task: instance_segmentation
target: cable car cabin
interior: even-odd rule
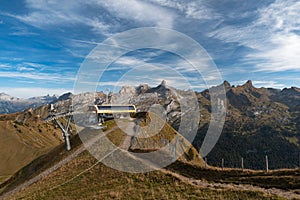
[[[104,119],[109,119],[117,117],[118,118],[122,116],[129,116],[129,114],[133,114],[136,113],[136,107],[133,105],[96,105],[92,106],[89,106],[89,111],[94,113],[97,115],[99,123],[100,122]]]

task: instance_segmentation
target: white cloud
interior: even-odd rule
[[[95,46],[100,44],[100,42],[97,42],[85,40],[71,39],[70,40],[70,44],[74,47],[86,47]]]
[[[95,32],[99,32],[105,34],[106,34],[108,29],[109,29],[109,25],[108,25],[96,17],[89,17],[83,14],[85,12],[84,8],[88,3],[79,0],[67,1],[61,1],[55,0],[51,1],[41,0],[36,1],[34,0],[26,0],[26,6],[29,10],[29,13],[25,15],[15,15],[6,13],[8,16],[16,18],[21,21],[36,27],[43,28],[49,26],[64,25],[84,24],[91,27]]]
[[[152,87],[156,87],[158,85],[164,80],[167,82],[167,85],[178,89],[187,89],[196,87],[197,86],[190,85],[185,77],[175,76],[160,77],[154,78],[150,78],[147,76],[141,77],[143,76],[137,76],[139,77],[133,76],[128,76],[128,78],[122,80],[116,81],[107,81],[99,82],[99,86],[101,87],[108,86],[116,87],[117,91],[120,87],[125,86],[137,86],[141,84],[147,84]]]
[[[101,0],[103,1],[97,1],[99,4],[103,6],[115,15],[121,18],[130,19],[140,23],[152,26],[157,26],[167,28],[172,28],[173,24],[174,14],[171,12],[161,7],[157,6],[154,5],[147,2],[134,0],[127,0],[126,3],[124,1],[120,0],[113,0],[107,1]]]
[[[260,11],[260,17],[256,24],[263,25],[268,27],[270,35],[264,38],[268,40],[260,45],[259,52],[248,55],[247,58],[252,60],[257,59],[261,61],[261,63],[257,64],[257,70],[262,71],[284,71],[289,70],[300,71],[300,56],[300,35],[294,31],[300,31],[300,1],[288,1],[278,0],[266,8],[265,8]]]
[[[34,71],[37,69],[34,68],[21,65],[20,64],[17,68],[18,71]]]
[[[190,1],[190,2],[182,0],[151,0],[149,1],[158,5],[173,9],[175,9],[185,16],[185,17],[199,20],[218,19],[221,17],[211,9],[205,5],[205,1],[201,0],[195,1]]]
[[[258,88],[262,87],[267,88],[280,88],[280,89],[288,86],[284,85],[286,84],[279,83],[276,81],[263,81],[253,80],[252,82],[254,86]],[[246,80],[240,80],[242,81],[233,82],[233,85],[242,85],[246,83],[248,81]]]
[[[20,36],[25,36],[40,35],[29,30],[27,29],[29,28],[21,27],[13,27],[15,28],[11,28],[15,31],[13,32],[9,35]]]
[[[271,36],[270,40],[272,44],[271,46],[261,47],[260,52],[249,54],[246,58],[252,60],[257,60],[262,61],[256,65],[257,71],[269,71],[276,72],[289,70],[300,71],[300,64],[299,66],[300,60],[300,36],[295,34],[290,33],[288,34],[281,34],[283,35],[278,34]]]
[[[133,57],[124,56],[116,60],[115,64],[119,65],[123,65],[134,66],[141,65],[145,64],[145,61],[144,60]]]
[[[68,77],[60,75],[54,74],[38,73],[32,73],[17,71],[11,72],[10,70],[9,72],[5,71],[6,72],[0,72],[0,77],[11,78],[23,78],[37,80],[57,81],[73,81],[76,79],[73,77]]]
[[[246,26],[242,25],[235,25],[227,26],[209,34],[209,37],[217,38],[227,43],[238,43],[239,45],[248,47],[252,49],[252,52],[246,54],[242,61],[247,64],[253,64],[257,71],[263,71],[276,72],[289,70],[300,71],[300,36],[298,31],[300,31],[300,2],[295,0],[278,0],[268,6],[259,10],[258,13],[258,19],[250,23]]]
[[[172,28],[175,15],[168,10],[159,6],[156,6],[150,3],[136,0],[127,0],[126,2],[119,0],[114,0],[108,1],[100,0],[80,1],[82,0],[62,1],[54,0],[50,1],[44,0],[26,0],[26,6],[29,10],[28,14],[24,15],[17,15],[6,13],[1,13],[16,18],[21,21],[39,28],[43,28],[51,26],[70,25],[83,24],[90,27],[94,32],[103,34],[109,36],[114,28],[119,28],[123,20],[123,19],[132,21],[143,26],[157,26],[167,28]],[[113,18],[109,16],[105,16],[104,12],[108,12],[112,14]],[[92,11],[88,8],[93,8],[93,11]]]
[[[5,64],[0,63],[0,69],[10,69],[13,67],[11,65],[7,64],[3,63]]]
[[[273,88],[283,88],[287,86],[284,84],[279,83],[275,81],[253,81],[253,84],[257,87]]]
[[[279,31],[283,31],[287,33],[288,33],[295,30],[300,30],[300,19],[299,15],[300,7],[300,2],[296,0],[278,0],[274,2],[274,3],[267,7],[260,10],[260,17],[257,23],[259,24],[266,25],[272,30]]]

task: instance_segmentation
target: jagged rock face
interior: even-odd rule
[[[111,103],[114,104],[128,104],[130,100],[132,97],[137,95],[137,88],[133,86],[123,86],[121,90],[120,90],[118,94],[113,94],[111,97]]]
[[[73,94],[69,92],[70,93],[66,93],[60,96],[57,100],[57,101],[61,101],[71,99],[73,95]]]
[[[137,94],[141,94],[146,92],[146,91],[150,89],[149,85],[145,84],[142,84],[136,88]]]
[[[119,94],[124,95],[135,95],[136,93],[136,87],[132,86],[123,86],[121,90],[120,89]]]
[[[288,106],[293,110],[300,111],[300,89],[295,87],[294,87],[287,89],[288,88],[284,88],[282,91],[274,93],[273,94],[270,98],[274,101],[275,101],[279,102]]]
[[[234,124],[239,127],[243,124],[249,124],[253,127],[259,127],[265,125],[289,126],[289,123],[295,122],[298,117],[300,93],[298,88],[294,88],[279,90],[268,88],[255,88],[250,80],[243,85],[235,87],[231,86],[229,82],[224,81],[223,86],[225,88],[227,97],[227,103],[223,102],[227,109],[227,123]],[[136,87],[130,86],[124,86],[119,93],[109,95],[108,103],[117,104],[132,104],[136,105],[138,111],[148,111],[152,105],[157,104],[163,106],[168,120],[174,127],[178,126],[181,115],[181,111],[180,102],[182,98],[188,96],[184,91],[177,90],[168,86],[166,82],[162,80],[162,83],[156,87],[152,88],[145,84]],[[103,93],[91,93],[93,92],[76,95],[69,95],[73,100],[68,99],[63,101],[58,101],[55,105],[61,112],[69,110],[72,105],[75,109],[80,107],[86,111],[87,106],[96,104],[107,103],[107,96]],[[202,122],[201,124],[209,124],[211,108],[209,91],[206,90],[200,93],[197,93]],[[297,131],[294,125],[291,131]],[[217,89],[221,86],[217,86],[212,89]]]
[[[179,101],[180,99],[180,95],[177,90],[167,86],[166,81],[162,81],[162,83],[155,88],[151,88],[146,84],[135,87],[127,86],[122,88],[118,94],[114,94],[112,98],[112,103],[132,104],[136,105],[138,111],[145,112],[149,110],[152,105],[158,104],[164,107],[166,112],[163,114],[168,115],[172,114],[172,118],[180,116],[180,112],[173,113],[173,111],[177,111],[180,110],[180,105]]]

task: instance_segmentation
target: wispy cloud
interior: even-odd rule
[[[300,1],[290,0],[286,1],[278,0],[266,7],[258,10],[258,18],[250,24],[249,22],[246,26],[242,24],[226,26],[219,29],[209,34],[210,37],[217,38],[226,43],[237,43],[242,46],[252,49],[241,59],[244,64],[253,64],[257,71],[267,71],[274,72],[290,70],[296,71],[300,71],[300,66],[297,64],[300,63],[300,37],[299,33],[300,29],[300,19],[299,15],[300,5]]]
[[[286,84],[279,83],[276,81],[263,81],[253,80],[252,82],[254,86],[260,88],[260,87],[269,88],[279,88],[281,89],[288,86],[284,85]],[[233,82],[234,85],[242,85],[246,83],[248,81],[246,80],[240,80],[242,81]]]
[[[247,55],[246,59],[251,60],[256,60],[260,62],[256,64],[256,71],[264,71],[277,72],[291,70],[296,71],[300,71],[300,65],[299,67],[300,59],[300,36],[292,33],[286,34],[276,34],[272,36],[270,41],[272,45],[263,47],[260,51]]]
[[[220,15],[216,14],[212,9],[205,5],[205,1],[201,0],[197,1],[193,1],[175,0],[150,0],[152,3],[169,8],[176,9],[180,13],[186,17],[189,18],[200,20],[216,19],[221,18]]]
[[[17,68],[18,71],[34,71],[37,69],[34,68],[21,65],[20,64]]]
[[[13,32],[11,33],[10,34],[10,35],[19,36],[33,36],[38,35],[40,34],[30,31],[28,28],[24,27],[16,27],[12,28]]]
[[[61,75],[55,74],[50,74],[52,75],[45,73],[39,73],[33,72],[35,73],[21,72],[0,72],[0,77],[11,78],[23,78],[36,80],[40,80],[57,81],[73,81],[76,79],[73,77],[66,77]]]
[[[174,17],[174,13],[173,13],[168,10],[158,6],[156,6],[152,4],[145,1],[131,0],[127,0],[126,3],[124,1],[120,0],[113,0],[109,1],[103,0],[99,0],[101,1],[97,1],[100,5],[104,7],[115,15],[121,18],[128,19],[138,22],[147,26],[157,26],[167,28],[172,28],[173,24]]]
[[[0,69],[10,69],[11,67],[11,65],[4,63],[0,63]]]
[[[264,80],[256,85],[281,87],[283,83],[293,84],[299,80],[293,82],[283,81],[275,79],[285,71],[290,74],[299,72],[300,54],[300,19],[299,15],[300,7],[300,2],[296,0],[282,0],[251,2],[239,0],[235,1],[175,0],[130,0],[126,1],[118,0],[91,0],[87,1],[75,0],[70,1],[46,0],[24,0],[24,8],[17,11],[13,5],[8,9],[1,9],[0,14],[4,17],[0,21],[3,38],[0,42],[2,48],[0,60],[0,77],[22,81],[30,87],[33,82],[43,83],[42,88],[54,83],[54,87],[60,82],[70,85],[81,63],[91,50],[102,41],[116,33],[135,28],[152,26],[157,27],[170,28],[186,34],[201,44],[216,60],[222,74],[228,81],[235,81],[247,79]],[[194,48],[190,46],[188,58],[173,58],[165,52],[154,52],[142,53],[135,51],[117,59],[108,69],[109,82],[113,82],[115,77],[134,68],[144,68],[135,76],[143,78],[143,73],[153,78],[157,83],[166,78],[171,85],[180,85],[181,80],[170,74],[162,73],[158,76],[156,71],[167,71],[162,65],[167,66],[171,69],[188,77],[195,87],[204,85],[197,80],[201,78],[196,70],[186,60],[192,61],[195,66],[203,67],[204,74],[209,83],[219,84],[218,71],[211,71],[207,60],[197,60],[206,56],[194,54]],[[107,48],[90,58],[100,62],[110,61],[117,53]],[[136,40],[135,36],[116,45],[112,39],[106,45],[112,45],[115,49],[128,47],[125,43],[129,41],[132,45]],[[158,46],[171,36],[162,34],[161,37],[155,37],[152,42]],[[169,45],[170,51],[179,49],[187,43],[174,41]],[[103,71],[97,64],[91,71],[95,77]],[[133,71],[128,80],[140,83],[145,81],[134,77]],[[140,45],[147,44],[147,38],[143,36],[139,41]],[[192,79],[198,77],[196,81]]]
[[[273,88],[281,88],[288,87],[285,84],[279,83],[275,81],[253,81],[253,84],[257,87]]]
[[[299,67],[300,59],[300,37],[299,33],[300,29],[300,19],[299,15],[300,7],[300,1],[286,1],[278,0],[266,8],[265,8],[260,11],[261,15],[257,23],[263,25],[268,26],[270,35],[269,38],[268,45],[262,45],[259,50],[262,52],[250,54],[247,58],[253,59],[257,59],[261,61],[261,63],[257,64],[257,69],[264,71],[284,71],[289,70],[300,71],[300,65]]]
[[[78,0],[67,2],[57,1],[59,0],[50,1],[42,0],[38,1],[30,0],[25,0],[26,6],[29,9],[29,13],[25,15],[19,15],[8,13],[1,13],[7,16],[13,17],[23,22],[36,27],[41,28],[57,26],[66,26],[77,24],[83,24],[88,26],[92,28],[95,32],[106,33],[109,27],[110,26],[106,24],[100,19],[96,17],[89,17],[86,15],[81,14],[88,11],[86,10],[88,3]]]
[[[120,0],[110,0],[112,1],[97,0],[87,1],[75,0],[68,2],[64,2],[56,0],[50,1],[42,0],[38,1],[30,0],[26,0],[26,6],[29,10],[28,14],[24,15],[19,15],[8,13],[1,13],[7,16],[13,17],[30,25],[40,28],[44,28],[57,26],[84,25],[90,27],[92,31],[108,36],[117,29],[123,26],[122,22],[131,21],[136,22],[136,25],[149,26],[157,26],[167,28],[172,28],[175,14],[169,10],[152,4],[147,2],[134,0],[129,0],[125,2]]]
[[[7,63],[0,64],[0,77],[7,78],[16,78],[25,79],[38,80],[42,80],[54,82],[56,81],[65,82],[74,81],[76,77],[68,75],[66,72],[60,72],[60,70],[59,70],[51,69],[54,67],[47,66],[42,64],[29,62],[25,62],[18,64],[14,65]],[[50,74],[49,70],[52,70]],[[52,72],[55,70],[57,72]]]

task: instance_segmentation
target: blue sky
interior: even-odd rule
[[[7,0],[0,3],[0,92],[4,92],[17,97],[27,97],[50,94],[61,94],[68,91],[72,91],[77,72],[85,58],[99,43],[115,34],[134,28],[147,27],[157,27],[173,29],[183,33],[197,41],[209,54],[216,64],[224,79],[236,85],[251,79],[256,87],[269,87],[282,88],[300,85],[300,2],[296,0],[265,0],[255,1],[233,0],[188,1],[180,0],[129,0],[125,1],[117,0],[90,0],[85,1],[77,0],[68,1],[26,0]],[[170,53],[157,50],[144,49],[127,54],[122,57],[113,64],[106,77],[102,82],[103,87],[116,86],[116,81],[120,72],[119,67],[131,65],[150,66],[156,66],[157,74],[163,65],[178,66],[182,61]],[[164,77],[170,85],[178,86],[179,79],[174,78],[169,74],[162,73],[160,76],[151,74],[154,81],[150,84],[158,84]],[[139,78],[133,79],[135,74],[131,72],[127,82],[118,81],[118,86],[122,83],[138,84],[144,82]],[[194,79],[193,74],[186,73],[187,78]],[[140,70],[138,74],[142,74],[144,70]]]

